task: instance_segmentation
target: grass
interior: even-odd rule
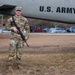
[[[34,66],[40,66],[38,67],[45,66],[47,67],[52,66],[62,66],[64,68],[68,68],[75,67],[75,54],[73,53],[66,53],[62,54],[58,53],[59,54],[55,53],[50,53],[52,54],[27,54],[23,55],[23,60],[22,58],[23,62],[24,62],[29,65]]]
[[[13,71],[14,75],[19,75],[17,74],[22,75],[26,75],[24,74],[29,75],[47,75],[45,74],[50,75],[61,75],[62,72],[62,75],[75,75],[75,54],[73,53],[51,53],[49,54],[23,54],[22,57],[22,65],[24,69],[22,70],[18,70],[16,66],[17,65],[13,65]],[[9,72],[8,67],[6,64],[9,64],[5,61],[7,60],[6,55],[6,54],[0,56],[1,57],[0,60],[1,60],[0,65],[0,75],[6,75],[4,74],[9,75],[7,74],[11,75],[9,74],[13,75],[11,74],[13,73]]]

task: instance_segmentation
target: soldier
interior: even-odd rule
[[[9,49],[10,50],[9,53],[10,51],[8,58],[8,59],[11,64],[14,59],[16,56],[17,65],[19,69],[20,67],[21,60],[22,50],[24,46],[24,42],[21,37],[19,33],[18,35],[18,31],[16,27],[15,26],[14,24],[13,26],[12,20],[13,22],[12,17],[10,17],[7,21],[6,25],[6,29],[11,30],[11,34],[9,46],[10,46]],[[15,16],[13,16],[17,25],[20,29],[23,34],[24,36],[25,34],[25,38],[28,39],[30,30],[28,23],[28,20],[20,14],[22,14],[22,8],[20,7],[16,7],[15,10]]]

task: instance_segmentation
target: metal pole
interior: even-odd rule
[[[3,15],[0,15],[1,16],[0,20],[1,18],[1,27],[0,25],[1,29],[3,25]]]
[[[2,16],[2,27],[3,25],[3,14]]]

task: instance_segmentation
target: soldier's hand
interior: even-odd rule
[[[16,27],[11,27],[11,31],[12,30],[17,33],[18,31]]]

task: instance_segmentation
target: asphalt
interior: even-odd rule
[[[75,33],[30,33],[30,35],[66,35],[64,36],[69,35],[75,35]]]

